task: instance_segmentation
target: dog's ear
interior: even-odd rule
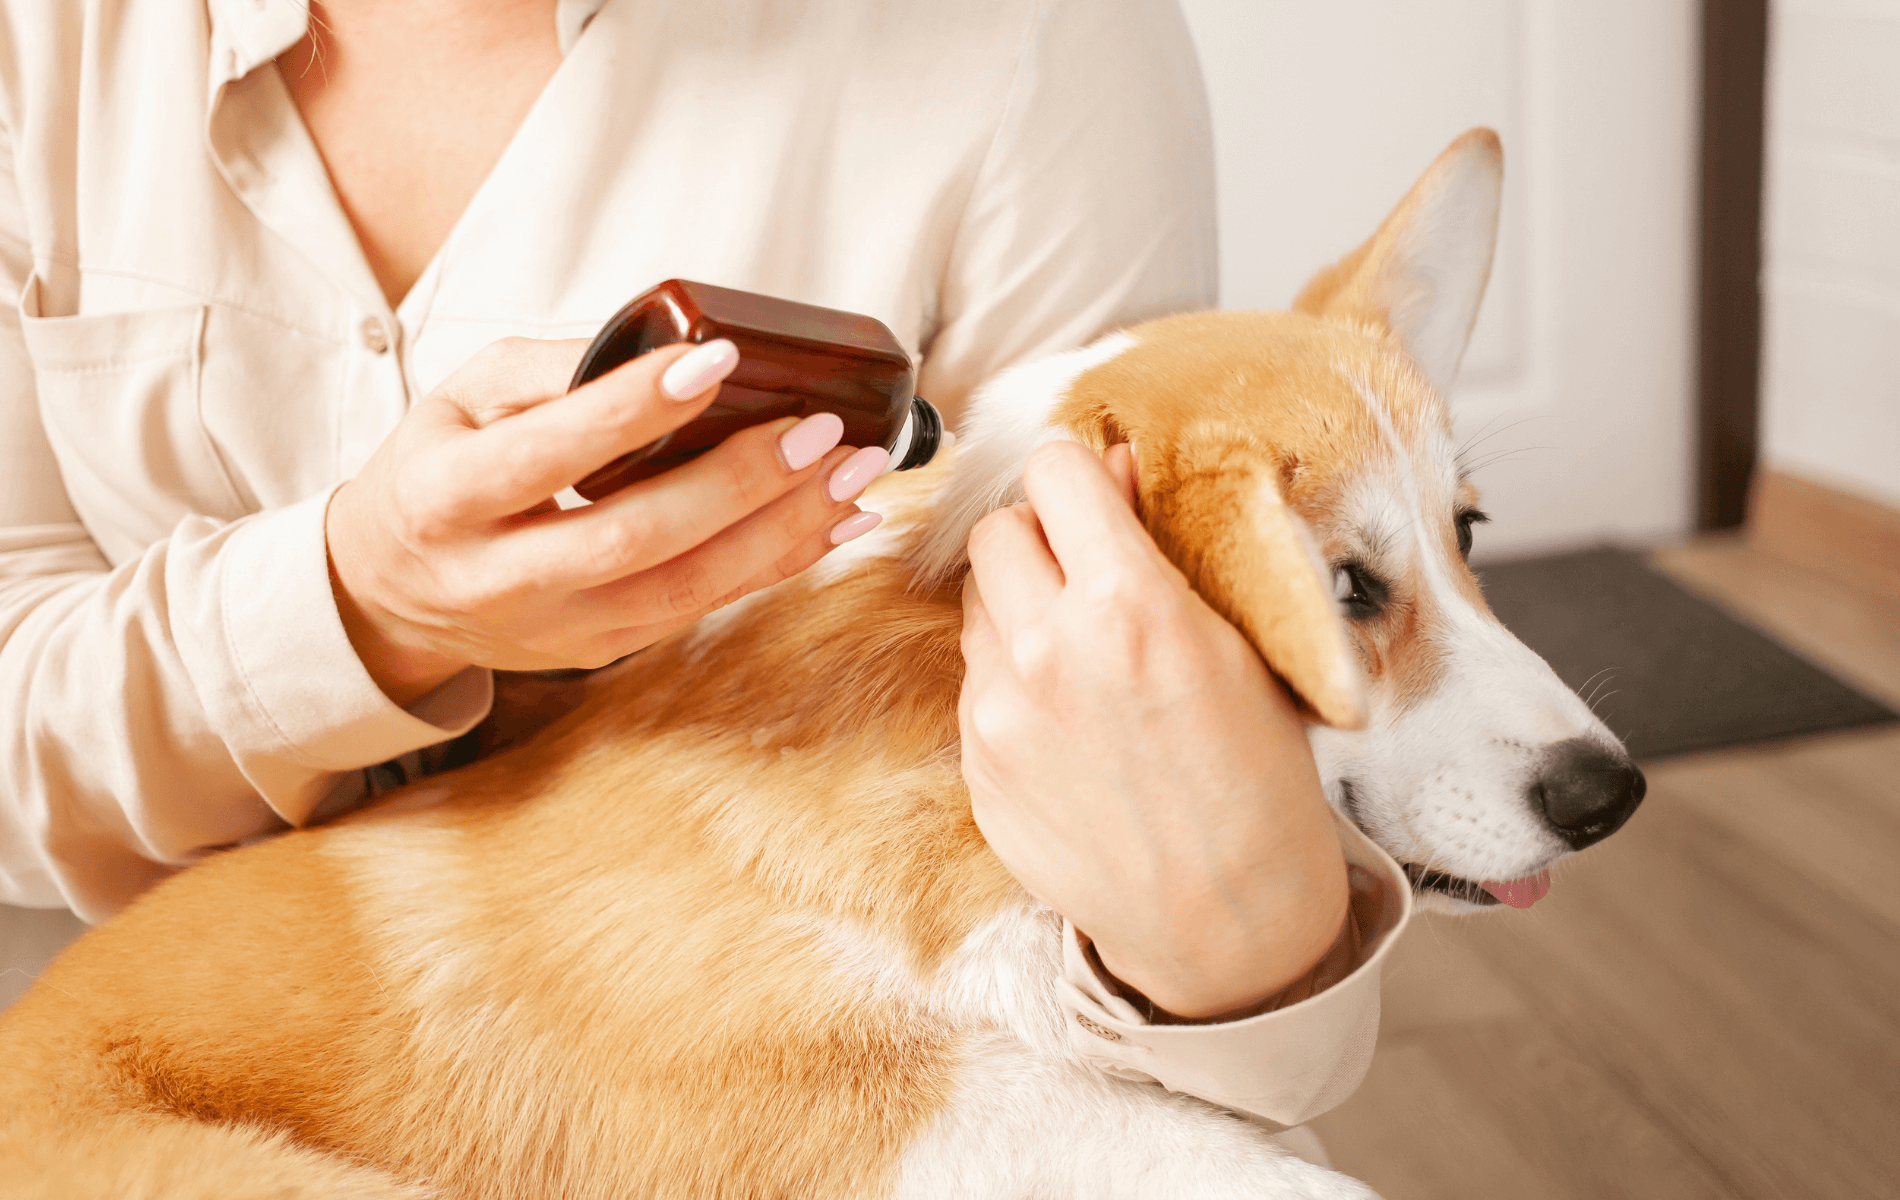
[[[1295,310],[1317,316],[1366,322],[1389,329],[1441,395],[1453,384],[1487,283],[1495,242],[1502,181],[1502,150],[1496,133],[1477,127],[1460,136],[1433,163],[1368,242],[1314,277],[1296,298]]]
[[[1361,728],[1367,716],[1360,667],[1332,596],[1331,575],[1302,519],[1285,503],[1285,463],[1248,436],[1220,436],[1220,418],[1205,420],[1207,399],[1235,387],[1235,364],[1247,361],[1250,328],[1258,326],[1259,314],[1233,313],[1166,317],[1133,330],[1120,350],[1080,370],[1050,415],[1074,439],[1099,453],[1112,444],[1132,440],[1137,448],[1137,509],[1156,542],[1210,606],[1240,630],[1313,720],[1343,728]],[[1181,436],[1188,425],[1199,424],[1196,436]]]
[[[1235,454],[1231,462],[1165,463],[1141,488],[1145,521],[1163,549],[1212,607],[1241,630],[1310,716],[1324,724],[1350,729],[1363,727],[1367,714],[1360,668],[1331,594],[1330,574],[1302,520],[1285,504],[1278,482],[1252,454]]]

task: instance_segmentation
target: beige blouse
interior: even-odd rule
[[[432,263],[393,312],[383,298],[273,62],[307,27],[301,0],[136,0],[100,7],[63,0],[11,0],[0,8],[0,287],[20,299],[0,319],[0,898],[105,918],[158,879],[219,847],[297,825],[364,790],[364,769],[444,742],[478,722],[492,697],[488,673],[469,670],[405,710],[386,700],[352,653],[329,589],[323,508],[418,398],[483,345],[504,336],[585,337],[644,286],[678,275],[877,315],[921,361],[921,391],[953,416],[975,384],[1009,363],[1078,345],[1104,329],[1215,300],[1210,132],[1194,53],[1173,0],[559,0],[564,61]],[[1335,1083],[1362,1070],[1352,1046],[1376,1025],[1376,955],[1354,980],[1245,1025],[1284,1029]],[[1271,1099],[1254,1110],[1287,1124],[1339,1089],[1277,1088],[1271,1042],[1259,1052],[1205,1049],[1191,1056],[1241,1073],[1202,1094]],[[1083,965],[1075,993],[1106,1029],[1132,1028]],[[1290,1018],[1304,1008],[1352,1035],[1339,1043]],[[1170,1032],[1206,1048],[1221,1045],[1222,1026]],[[1387,941],[1403,912],[1374,932],[1368,951]],[[1384,886],[1406,890],[1387,859]]]

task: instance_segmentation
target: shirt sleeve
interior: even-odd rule
[[[955,421],[973,389],[1007,366],[1085,344],[1102,332],[1169,313],[1212,307],[1218,292],[1213,155],[1206,97],[1193,45],[1175,0],[1049,0],[1032,22],[1000,120],[957,227],[939,293],[934,332],[925,346],[919,390]]]
[[[1345,931],[1319,967],[1282,994],[1268,1011],[1242,1019],[1214,1024],[1154,1024],[1095,968],[1089,948],[1074,928],[1065,922],[1064,974],[1061,989],[1072,1047],[1085,1059],[1115,1077],[1151,1082],[1249,1114],[1281,1130],[1302,1124],[1338,1105],[1356,1089],[1370,1064],[1378,1028],[1380,967],[1411,915],[1411,890],[1399,866],[1353,825],[1335,813],[1336,830],[1347,863],[1352,895]]]
[[[330,589],[323,517],[329,493],[229,523],[188,517],[169,536],[115,567],[108,564],[76,515],[43,425],[19,306],[0,305],[0,715],[0,903],[72,909],[90,921],[103,919],[164,876],[215,848],[303,822],[345,773],[451,738],[474,725],[489,706],[488,673],[465,671],[404,711],[382,695],[351,649]],[[34,258],[13,174],[10,140],[0,128],[0,293],[30,296]]]

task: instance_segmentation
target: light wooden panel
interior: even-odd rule
[[[1783,472],[1768,470],[1758,475],[1750,518],[1749,539],[1753,546],[1859,591],[1869,592],[1900,606],[1900,511],[1867,498]],[[1898,435],[1888,453],[1900,458],[1900,439]]]

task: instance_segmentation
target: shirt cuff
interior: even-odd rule
[[[1335,827],[1348,868],[1351,899],[1346,931],[1317,968],[1281,994],[1279,1007],[1241,1019],[1211,1024],[1155,1024],[1145,1019],[1141,1011],[1095,970],[1077,929],[1064,921],[1064,972],[1060,987],[1072,1047],[1087,1061],[1115,1077],[1162,1085],[1253,1116],[1278,1130],[1301,1124],[1339,1104],[1355,1090],[1370,1064],[1379,1025],[1379,968],[1411,915],[1411,887],[1398,864],[1347,820],[1334,813]]]
[[[390,701],[364,667],[350,643],[331,589],[324,518],[333,490],[288,506],[264,512],[228,527],[217,554],[218,584],[205,597],[217,611],[193,614],[204,647],[212,651],[215,678],[196,681],[212,712],[212,727],[232,731],[228,747],[241,770],[273,810],[291,825],[303,824],[332,785],[334,774],[379,763],[459,736],[480,722],[492,702],[492,672],[475,667],[462,671],[405,709]]]

